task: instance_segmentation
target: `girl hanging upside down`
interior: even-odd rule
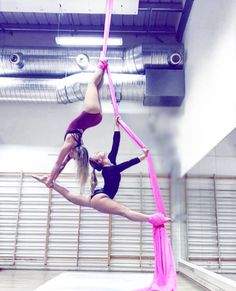
[[[130,167],[140,162],[146,158],[148,153],[148,149],[143,148],[143,153],[139,156],[128,161],[116,165],[116,157],[118,152],[120,140],[120,134],[118,120],[117,118],[115,125],[115,128],[113,138],[113,143],[111,151],[108,156],[103,152],[97,152],[90,157],[89,162],[93,169],[91,176],[91,196],[84,196],[72,194],[65,188],[55,183],[54,183],[49,186],[59,193],[71,202],[77,205],[94,208],[100,212],[110,214],[123,216],[132,221],[143,222],[148,222],[157,227],[162,225],[166,222],[170,221],[170,219],[166,217],[161,213],[156,213],[152,215],[148,215],[132,210],[125,206],[113,200],[119,188],[121,177],[121,172]],[[104,181],[104,187],[96,190],[97,181],[95,170],[101,171]],[[33,177],[47,186],[48,177],[39,177],[33,176]]]
[[[76,160],[77,164],[78,177],[80,178],[81,189],[83,189],[83,185],[86,183],[88,176],[88,153],[87,149],[83,146],[82,137],[83,133],[87,128],[95,126],[101,122],[102,118],[102,110],[99,95],[99,91],[102,85],[103,81],[104,70],[107,68],[107,62],[105,58],[101,57],[97,67],[97,69],[91,81],[88,85],[84,100],[84,109],[79,116],[70,123],[66,131],[64,139],[64,143],[59,153],[55,164],[49,176],[44,179],[45,185],[48,187],[52,187],[54,182],[58,176],[62,171],[68,162],[72,159]]]

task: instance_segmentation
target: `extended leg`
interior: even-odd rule
[[[154,226],[159,227],[164,225],[164,223],[171,221],[171,219],[167,217],[165,217],[162,213],[158,212],[154,214],[150,215],[148,215],[132,210],[125,206],[109,198],[107,195],[103,194],[99,194],[95,196],[94,196],[91,201],[91,207],[92,207],[97,210],[104,213],[123,216],[132,221],[141,222],[148,222]]]
[[[99,195],[94,196],[91,201],[91,206],[95,209],[103,213],[104,213],[123,216],[132,221],[141,222],[148,222],[149,219],[149,215],[146,215],[142,213],[135,211],[134,211],[123,205],[111,199],[106,195],[102,194],[97,194]]]
[[[69,201],[72,202],[72,203],[80,206],[91,207],[91,202],[90,196],[85,196],[73,194],[67,189],[61,186],[56,183],[54,183],[52,188],[57,192],[60,194]],[[31,176],[40,182],[44,184],[45,184],[47,177],[45,177]]]
[[[87,207],[91,207],[91,202],[90,204],[91,199],[90,196],[85,196],[73,194],[67,189],[61,186],[54,182],[53,189],[60,194],[69,201],[73,203],[74,204],[81,206]]]
[[[96,72],[95,72],[93,77],[91,81],[88,85],[87,90],[85,95],[84,104],[84,110],[90,113],[97,113],[102,112],[100,100],[99,95],[99,91],[101,87],[103,82],[104,70],[103,68],[97,68]]]

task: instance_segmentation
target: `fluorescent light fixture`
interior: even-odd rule
[[[84,47],[89,46],[95,46],[93,47],[102,46],[103,44],[103,37],[95,36],[56,36],[55,38],[56,42],[58,45],[67,46],[80,46]],[[108,40],[108,46],[122,46],[123,42],[122,38],[120,37],[110,37]]]

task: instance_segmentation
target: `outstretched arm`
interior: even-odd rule
[[[143,149],[142,147],[142,151],[143,153],[137,158],[141,159],[139,160],[142,161],[148,156],[149,150],[148,149],[144,147]]]
[[[119,147],[120,141],[120,130],[118,120],[119,117],[118,116],[115,120],[114,132],[113,137],[113,141],[112,148],[109,154],[108,155],[109,160],[114,164],[116,164],[116,159]]]
[[[118,131],[119,132],[120,131],[119,122],[118,120],[120,119],[119,115],[117,118],[116,116],[114,127],[114,132]]]
[[[56,183],[53,183],[52,187],[50,187],[60,194],[69,201],[74,204],[87,207],[91,207],[90,202],[90,197],[88,196],[83,196],[76,194],[72,194],[69,190],[64,187],[63,187]],[[47,179],[47,177],[45,177],[31,176],[34,178],[38,181],[46,185]]]
[[[62,163],[62,164],[59,170],[57,175],[54,179],[55,181],[56,179],[61,172],[62,172],[66,165],[71,159],[71,158],[70,154],[67,154],[67,155]]]
[[[122,163],[116,166],[115,166],[118,171],[121,172],[134,165],[137,164],[142,161],[147,157],[149,151],[147,150],[149,149],[144,148],[142,149],[143,153],[137,157],[130,160]]]
[[[61,173],[65,166],[71,158],[70,159],[69,154],[75,143],[75,142],[72,136],[67,135],[67,137],[62,148],[59,153],[58,157],[50,174],[46,183],[47,188],[48,187],[51,187],[53,183],[53,180],[54,182],[60,173]]]

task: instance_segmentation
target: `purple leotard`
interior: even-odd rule
[[[89,113],[85,111],[82,111],[81,114],[70,123],[66,131],[64,139],[66,138],[66,135],[70,133],[74,138],[79,145],[81,141],[82,134],[87,128],[95,126],[101,122],[102,118],[102,114],[100,113]]]

